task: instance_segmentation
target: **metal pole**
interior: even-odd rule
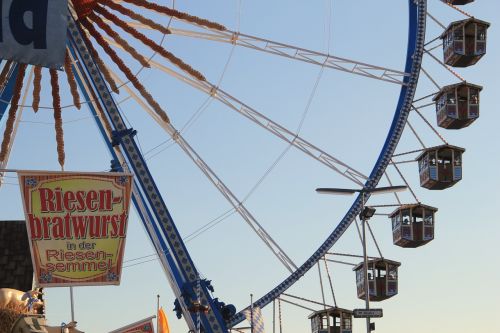
[[[368,311],[369,308],[369,293],[368,270],[368,264],[366,244],[366,233],[365,226],[366,222],[366,218],[363,214],[362,219],[362,230],[363,246],[364,268],[364,277],[365,299],[365,306]],[[366,329],[367,333],[370,333],[370,319],[368,316],[366,319]],[[364,193],[362,193],[362,211],[364,210],[364,206],[365,200]]]
[[[253,306],[253,294],[250,294],[251,308],[251,325],[250,329],[251,327],[250,333],[253,333],[254,329],[253,311],[254,307]]]
[[[73,292],[73,288],[74,287],[70,286],[70,294],[71,310],[71,320],[74,321],[75,321],[74,310],[74,301]]]
[[[275,327],[276,329],[275,325],[276,327],[275,322],[275,318],[276,314],[275,313],[276,307],[275,300],[273,300],[273,331],[271,332],[275,333]]]
[[[157,294],[157,303],[156,320],[156,329],[158,333],[159,333],[159,310],[160,296],[161,295]]]

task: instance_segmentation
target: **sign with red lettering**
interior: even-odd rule
[[[47,287],[56,286],[97,285],[118,285],[120,281],[128,218],[131,194],[132,175],[124,173],[87,173],[65,172],[23,172],[18,173],[24,205],[27,228],[36,280],[39,286]]]

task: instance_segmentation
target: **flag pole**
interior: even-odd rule
[[[250,333],[253,333],[254,329],[253,311],[254,310],[253,303],[253,294],[250,294],[250,298],[251,306],[250,304],[251,310],[251,319],[250,321],[251,325],[250,329]]]
[[[69,287],[70,291],[70,295],[71,311],[71,320],[74,321],[75,321],[74,310],[74,301],[73,290],[73,286],[71,286]]]
[[[156,322],[157,332],[159,333],[159,306],[160,296],[158,293],[157,298],[157,305],[156,318]]]

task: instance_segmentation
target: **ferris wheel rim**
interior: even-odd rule
[[[423,57],[426,26],[426,14],[427,0],[408,0],[409,8],[409,20],[407,53],[406,58],[405,72],[411,75],[404,78],[405,83],[401,87],[400,93],[392,123],[378,158],[364,186],[368,190],[376,187],[390,162],[406,124],[416,89]],[[262,309],[295,283],[318,262],[337,241],[352,223],[361,209],[363,202],[369,198],[370,193],[359,193],[347,212],[332,232],[318,248],[302,265],[279,284],[252,304]],[[245,319],[244,308],[228,321],[228,327],[233,327]]]

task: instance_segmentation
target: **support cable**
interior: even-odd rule
[[[394,153],[393,158],[396,157],[402,156],[415,153],[421,152],[426,149],[416,149],[418,150],[414,150],[402,153],[395,154]]]
[[[398,173],[406,185],[417,202],[420,203],[420,202],[415,193],[409,184],[406,179],[403,175],[398,167],[395,163],[394,164],[391,158],[391,163]]]
[[[436,37],[424,44],[424,47],[426,47],[431,44],[437,40],[441,39],[441,36],[438,36]],[[442,44],[443,43],[439,44],[442,45]]]
[[[347,262],[336,260],[330,259],[326,259],[327,261],[335,263],[342,264],[350,266],[357,266],[357,264],[355,264]]]
[[[397,203],[399,204],[386,204],[376,205],[372,205],[369,207],[380,208],[395,207],[399,207],[403,205],[401,204]],[[380,213],[376,213],[373,215],[381,215],[385,216],[389,214]]]
[[[441,87],[430,75],[422,66],[421,69],[421,70],[430,81],[436,86],[438,90],[441,90]]]
[[[444,25],[432,15],[431,15],[427,10],[426,15],[429,17],[436,23],[444,30],[446,29],[446,26]]]
[[[332,306],[323,302],[323,303],[315,301],[305,298],[297,296],[291,295],[292,294],[283,293],[282,296],[284,296],[292,298],[303,301],[318,305],[325,307],[329,307],[331,308]]]
[[[429,52],[431,52],[436,49],[443,46],[443,44],[441,43],[438,44],[428,49]]]
[[[467,81],[447,65],[435,56],[430,52],[424,49],[424,52],[427,54],[451,73],[456,77],[463,82]],[[422,69],[423,71],[423,68]]]
[[[404,164],[413,163],[417,162],[413,159],[412,160],[400,161],[395,162],[393,161],[389,163],[391,164]]]
[[[416,99],[413,100],[413,103],[418,102],[422,100],[427,99],[427,98],[435,96],[438,93],[434,93],[427,95],[420,98]]]
[[[316,310],[311,308],[309,308],[305,306],[280,298],[278,298],[278,301],[282,301],[289,304],[294,305],[301,308],[305,309],[309,311],[316,312]],[[281,310],[280,313],[280,333],[282,329],[281,324]]]
[[[411,124],[409,120],[408,119],[407,123],[410,129],[424,149],[426,149],[426,146],[425,145],[414,128]]]
[[[444,138],[434,127],[422,114],[416,107],[412,105],[412,109],[417,112],[417,113],[422,119],[433,131],[439,138],[444,144],[448,145],[448,143]],[[395,156],[394,154],[393,158]]]
[[[470,18],[474,17],[463,10],[452,4],[445,0],[440,0],[444,3],[450,7],[454,9],[464,15]]]
[[[327,252],[328,255],[339,256],[351,257],[356,258],[364,258],[364,256],[360,255],[349,254],[341,253],[337,253]],[[371,259],[379,259],[376,257],[371,257],[369,256],[366,258]]]
[[[358,234],[361,244],[363,244],[363,241],[360,229],[358,224],[358,220],[357,217],[355,217],[354,222],[354,223],[356,226]]]
[[[384,175],[386,178],[388,182],[391,187],[393,186],[393,184],[387,172],[385,170]],[[398,202],[399,205],[401,205],[401,203],[398,193],[395,192],[393,193],[395,197]]]
[[[375,237],[371,227],[367,220],[366,222],[365,220],[367,226],[375,245],[380,256],[380,258],[383,258],[383,256],[377,241]]]
[[[323,256],[323,260],[325,267],[326,272],[327,274],[330,287],[334,304],[335,307],[337,307],[337,304],[335,295],[333,287],[332,279],[330,274],[327,262],[325,256]]]
[[[431,106],[435,106],[435,102],[431,102],[429,103],[416,106],[417,108],[421,109]]]
[[[326,311],[325,297],[323,285],[322,276],[320,266],[320,261],[318,261],[317,264],[319,276],[320,285],[322,298],[323,306]]]

